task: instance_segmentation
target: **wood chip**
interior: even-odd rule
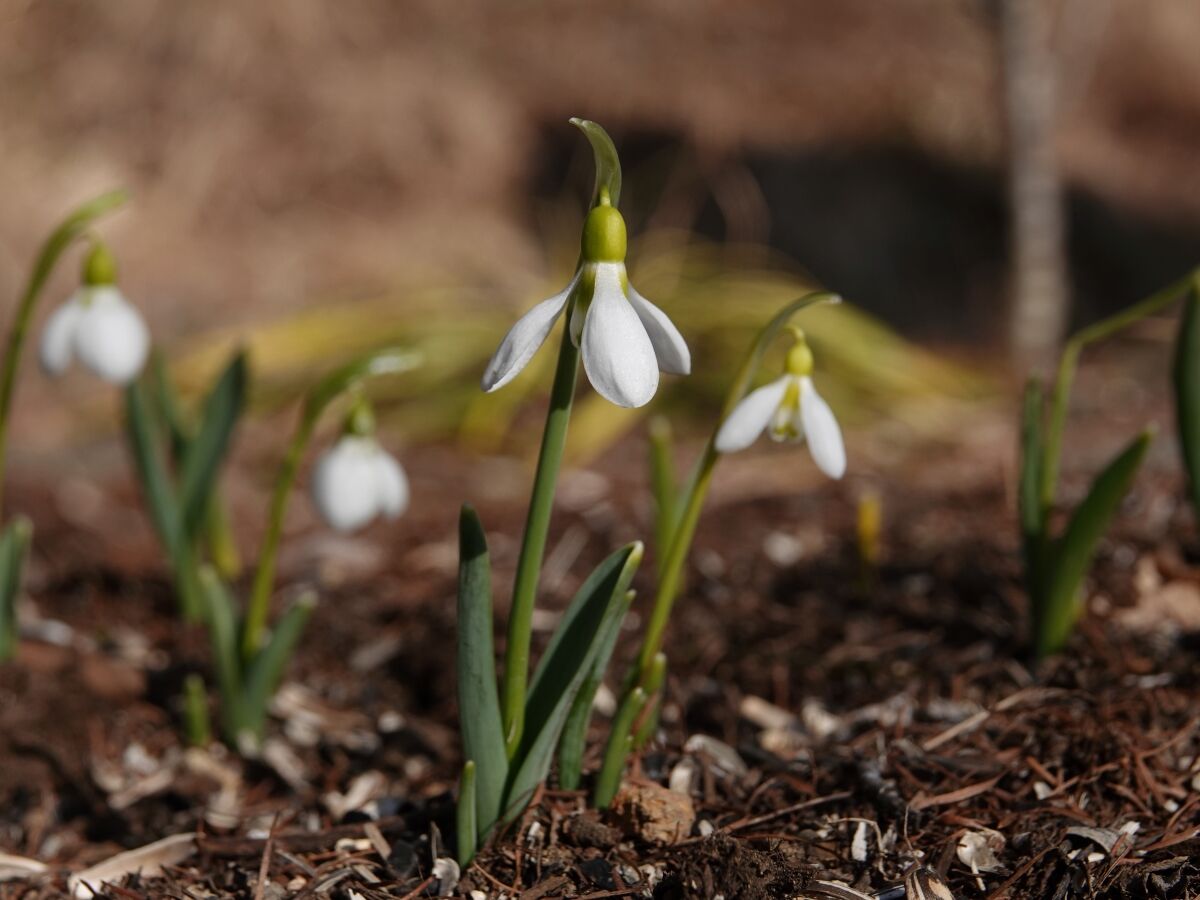
[[[69,877],[68,885],[71,895],[82,900],[101,895],[103,884],[116,882],[130,874],[138,873],[145,877],[160,874],[165,867],[177,865],[190,857],[197,849],[196,834],[189,833],[171,836],[136,849],[120,853]]]

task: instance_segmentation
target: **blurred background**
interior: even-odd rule
[[[131,188],[135,202],[103,227],[121,262],[125,292],[142,307],[185,384],[199,385],[235,338],[252,341],[265,404],[346,354],[397,337],[425,343],[434,364],[403,387],[405,434],[498,445],[547,366],[486,410],[477,406],[475,380],[511,318],[568,278],[591,176],[590,150],[566,118],[591,117],[609,128],[624,158],[634,280],[675,318],[697,352],[697,376],[663,402],[711,404],[746,336],[778,305],[812,284],[840,291],[854,307],[812,327],[835,376],[827,391],[858,407],[900,409],[906,397],[979,395],[978,359],[1019,372],[1045,365],[1066,328],[1138,299],[1200,261],[1200,6],[1192,0],[761,0],[758,4],[670,0],[597,4],[415,0],[211,4],[9,0],[0,14],[0,297],[15,298],[42,237],[71,206],[113,185]],[[60,389],[32,376],[20,388],[13,460],[31,459],[100,416],[94,399],[108,394],[79,378],[80,400],[64,406]],[[584,409],[581,430],[615,437],[630,420],[589,420]],[[73,261],[50,294],[65,297],[75,277]]]

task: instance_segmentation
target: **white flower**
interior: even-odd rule
[[[582,264],[564,290],[534,307],[514,324],[491,359],[482,378],[482,387],[487,393],[498,389],[516,377],[544,342],[564,310],[572,309],[571,337],[581,349],[585,372],[598,393],[620,407],[639,407],[648,403],[657,390],[660,372],[689,375],[691,363],[687,344],[664,312],[640,295],[629,283],[624,263],[625,249],[624,223],[615,209],[602,203],[590,212],[584,230]]]
[[[345,434],[316,464],[312,486],[313,500],[322,517],[335,530],[349,532],[363,527],[378,515],[393,519],[401,515],[408,506],[410,491],[406,476],[400,464],[371,437]]]
[[[43,332],[40,348],[40,359],[43,367],[49,374],[57,376],[65,372],[75,357],[96,374],[107,381],[120,385],[128,384],[139,375],[147,358],[150,342],[149,332],[140,314],[122,295],[114,285],[85,286],[51,315]]]
[[[846,456],[840,429],[831,409],[817,392],[809,376],[788,372],[776,380],[749,393],[734,409],[719,429],[715,443],[716,450],[725,454],[749,447],[765,429],[774,440],[797,442],[807,440],[811,455],[819,469],[831,478],[840,479],[846,469]]]

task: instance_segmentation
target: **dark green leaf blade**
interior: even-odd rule
[[[476,783],[476,763],[469,759],[464,764],[459,785],[459,794],[456,807],[457,859],[460,866],[465,868],[475,856],[478,834]]]
[[[238,644],[236,616],[232,600],[226,587],[212,569],[206,566],[200,570],[198,578],[201,598],[205,604],[204,617],[209,631],[218,690],[220,695],[220,715],[223,731],[228,742],[234,745],[244,727],[243,682]]]
[[[1035,650],[1039,658],[1055,652],[1063,646],[1079,614],[1079,593],[1098,544],[1129,489],[1153,436],[1152,432],[1142,432],[1095,479],[1086,497],[1073,514],[1063,535],[1052,545],[1050,557],[1047,561],[1049,582],[1044,605],[1036,622]]]
[[[485,534],[477,514],[470,505],[464,505],[460,514],[459,530],[460,552],[457,611],[458,632],[457,661],[458,698],[465,756],[476,763],[475,784],[477,834],[486,834],[499,817],[508,770],[508,762],[503,734],[495,667],[490,563]]]
[[[621,618],[614,618],[606,633],[598,635],[599,645],[594,661],[573,702],[566,720],[559,743],[559,758],[558,778],[560,787],[565,790],[575,790],[579,788],[587,732],[596,695],[609,665],[619,635],[622,622]],[[631,605],[634,598],[632,590],[627,599],[627,605]]]
[[[244,698],[245,728],[250,731],[255,739],[261,738],[265,725],[268,706],[316,605],[316,593],[307,590],[285,611],[272,631],[269,640],[249,666],[245,679]]]
[[[1043,391],[1040,379],[1030,378],[1026,385],[1023,398],[1018,501],[1021,531],[1026,542],[1043,536],[1045,528],[1045,513],[1040,498],[1042,459],[1044,448],[1042,421],[1043,413]]]
[[[126,388],[126,426],[140,482],[155,526],[172,559],[173,566],[178,564],[180,546],[183,540],[180,513],[175,493],[162,457],[162,442],[159,428],[151,409],[146,389],[142,383],[135,381]]]
[[[601,645],[601,639],[613,625],[613,620],[623,620],[629,602],[628,589],[643,554],[642,544],[636,543],[619,550],[603,561],[584,583],[568,608],[543,657],[532,680],[527,701],[524,736],[515,756],[505,795],[504,820],[509,820],[523,809],[538,784],[545,778],[564,723],[580,687],[590,671]]]
[[[1173,380],[1180,448],[1188,477],[1194,511],[1200,517],[1200,287],[1194,287],[1188,294],[1180,324],[1173,364]]]
[[[247,370],[246,353],[239,351],[234,356],[218,380],[206,401],[199,431],[187,445],[182,468],[180,494],[181,513],[185,532],[190,538],[196,536],[204,523],[217,474],[228,449],[234,429],[244,409],[247,384]]]
[[[18,627],[16,611],[25,559],[32,536],[32,524],[24,517],[17,517],[0,535],[0,661],[7,660],[15,654],[18,642]]]

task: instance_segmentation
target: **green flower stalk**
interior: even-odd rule
[[[1048,407],[1039,379],[1031,379],[1026,386],[1022,415],[1018,501],[1026,584],[1031,603],[1031,649],[1038,660],[1059,651],[1066,643],[1082,611],[1082,587],[1100,540],[1129,490],[1154,434],[1150,429],[1142,432],[1121,450],[1093,482],[1087,494],[1058,535],[1051,534],[1050,521],[1055,505],[1070,392],[1083,348],[1101,341],[1162,310],[1196,290],[1198,273],[1193,273],[1121,312],[1082,329],[1069,340],[1063,350]],[[1186,351],[1177,349],[1175,367],[1177,404],[1195,388],[1186,379],[1181,383],[1180,372],[1197,363]],[[1185,443],[1195,420],[1180,408],[1180,431]],[[1179,348],[1184,348],[1193,321],[1185,310]]]
[[[18,304],[8,337],[0,382],[0,508],[2,508],[4,474],[8,427],[19,364],[32,317],[45,285],[62,255],[98,219],[126,202],[127,194],[123,191],[114,191],[102,195],[77,208],[55,229],[42,246]]]
[[[638,407],[647,404],[657,391],[660,370],[681,375],[690,372],[690,353],[682,336],[663,312],[640,295],[630,284],[625,268],[627,237],[625,222],[616,207],[621,185],[619,162],[608,135],[597,124],[573,118],[596,149],[597,179],[594,201],[583,227],[579,262],[574,276],[562,291],[535,306],[510,329],[486,368],[481,385],[487,393],[503,387],[519,374],[565,313],[569,326],[564,329],[513,590],[502,692],[502,708],[507,752],[513,754],[521,742],[529,665],[531,625],[557,479],[564,449],[580,359],[596,392],[620,407]]]
[[[261,650],[274,582],[277,558],[287,507],[301,464],[321,416],[333,401],[348,392],[354,392],[369,378],[405,372],[419,364],[420,354],[401,348],[388,348],[356,360],[333,372],[315,386],[307,395],[295,434],[286,452],[276,480],[269,511],[267,529],[241,634],[242,653],[245,660],[251,660]],[[406,482],[403,487],[393,476],[403,479],[403,473],[394,471],[383,474],[378,460],[373,455],[367,462],[367,489],[375,488],[380,492],[375,501],[398,515],[404,504],[399,492],[407,493]],[[360,524],[361,509],[351,509],[338,507],[337,514],[347,514],[338,524]],[[365,427],[355,420],[356,411],[352,410],[348,427]],[[344,472],[334,472],[334,480],[344,479]],[[357,501],[359,508],[369,504]],[[341,469],[344,459],[336,463]]]
[[[20,299],[8,334],[0,379],[0,512],[2,516],[8,431],[20,363],[34,312],[46,284],[63,254],[101,217],[124,203],[127,195],[122,191],[114,191],[100,196],[77,208],[50,235],[41,248]],[[16,609],[24,565],[32,536],[32,524],[25,517],[18,517],[0,531],[0,660],[8,659],[15,653],[18,639]],[[46,341],[43,342],[43,363],[57,363],[61,355],[75,353],[105,368],[115,348],[110,342],[98,338],[94,325],[109,326],[113,321],[102,310],[78,311],[69,313],[56,312],[50,324],[71,317],[75,323],[69,328],[61,325],[54,331],[58,334],[49,361],[46,357]],[[85,270],[85,282],[89,274],[94,251]]]
[[[603,808],[612,800],[627,756],[637,739],[651,731],[643,717],[654,713],[646,705],[656,701],[665,679],[666,660],[661,651],[670,616],[681,589],[686,561],[715,469],[722,454],[746,447],[768,426],[782,439],[796,440],[808,433],[812,453],[820,468],[832,477],[841,477],[845,467],[845,455],[840,430],[831,411],[811,385],[812,355],[801,330],[792,330],[793,342],[782,377],[753,392],[749,391],[768,348],[796,314],[815,304],[841,302],[837,295],[819,291],[788,304],[759,332],[728,391],[718,425],[704,447],[687,486],[680,494],[678,518],[663,549],[654,601],[637,660],[625,679],[617,714],[605,748],[602,770],[592,801]],[[577,766],[572,758],[567,770],[573,774]],[[587,716],[581,716],[581,728],[586,728]],[[566,740],[579,742],[574,734]]]
[[[522,811],[547,774],[561,735],[577,721],[579,697],[591,698],[606,667],[633,596],[629,586],[644,553],[639,542],[611,554],[586,580],[569,606],[533,674],[529,677],[532,618],[580,362],[596,392],[621,407],[646,405],[657,390],[660,370],[684,375],[691,369],[687,345],[668,318],[631,287],[625,268],[627,229],[617,208],[621,184],[619,161],[609,136],[596,123],[572,119],[593,145],[597,172],[591,207],[583,227],[579,263],[568,286],[524,315],[505,336],[483,375],[482,387],[489,392],[508,384],[527,364],[561,318],[566,318],[512,594],[502,685],[498,687],[494,664],[490,565],[483,528],[471,507],[464,507],[460,521],[457,664],[459,701],[465,760],[459,792],[457,824],[459,862],[465,865],[497,825],[510,821]]]

